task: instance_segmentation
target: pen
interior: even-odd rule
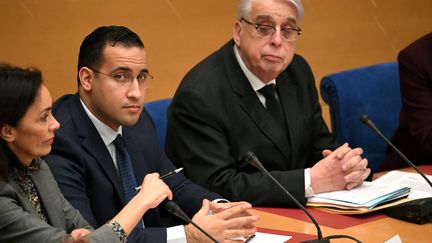
[[[250,242],[256,235],[255,234],[250,236],[245,240],[245,242],[244,243]]]
[[[177,169],[161,176],[159,177],[162,181],[163,180],[171,176],[176,174],[182,170],[183,170],[183,167],[181,167]],[[139,187],[135,187],[135,191],[139,191],[141,188],[141,186],[137,186]]]

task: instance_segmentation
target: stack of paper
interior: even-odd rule
[[[424,179],[421,175],[417,173],[398,171],[390,171],[383,176],[374,181],[379,183],[395,185],[402,185],[407,186],[411,188],[411,192],[408,197],[412,199],[418,199],[423,198],[432,197],[432,189],[428,183]],[[432,176],[426,176],[431,182],[432,180]]]
[[[371,182],[365,182],[360,186],[351,190],[344,190],[332,192],[318,194],[308,199],[307,206],[320,207],[327,211],[343,214],[359,214],[373,211],[394,205],[396,203],[402,203],[402,201],[395,202],[395,200],[405,197],[410,193],[410,188],[406,186],[400,185],[383,183],[379,180]]]

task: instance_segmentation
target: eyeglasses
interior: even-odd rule
[[[119,71],[113,74],[109,74],[107,73],[101,72],[93,68],[87,67],[96,73],[101,74],[108,76],[114,80],[119,84],[119,86],[131,85],[136,77],[137,83],[138,81],[139,86],[143,86],[148,87],[149,83],[150,82],[145,82],[149,79],[147,78],[153,79],[154,77],[147,72],[141,72],[138,76],[134,77],[132,73],[128,71]]]
[[[258,35],[263,37],[267,37],[273,35],[276,31],[276,27],[274,26],[263,24],[259,24],[253,23],[249,21],[242,17],[240,20],[252,26],[256,29]],[[281,35],[285,41],[295,41],[302,32],[301,28],[299,26],[298,29],[287,27],[283,27],[285,28],[279,28],[281,33]]]

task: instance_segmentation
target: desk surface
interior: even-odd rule
[[[324,237],[325,236],[339,234],[350,235],[364,242],[383,242],[398,234],[404,243],[417,242],[432,242],[432,223],[421,225],[406,222],[388,217],[379,212],[375,212],[364,215],[356,215],[352,216],[342,215],[337,215],[309,208],[310,212],[316,219],[320,225]],[[260,220],[257,224],[261,232],[276,233],[293,236],[289,242],[297,242],[316,238],[316,228],[304,214],[300,209],[255,208],[253,212],[260,216]],[[432,166],[420,166],[421,170],[432,175]],[[334,242],[354,242],[347,239],[331,241]]]

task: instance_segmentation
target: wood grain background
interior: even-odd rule
[[[84,37],[97,27],[103,25],[124,25],[136,32],[142,37],[148,53],[150,71],[156,77],[147,95],[147,101],[172,96],[184,74],[199,61],[223,45],[232,35],[232,27],[235,21],[237,0],[39,0],[0,0],[0,62],[6,62],[24,67],[35,66],[43,71],[44,79],[54,99],[66,93],[76,92],[76,65],[79,46]],[[314,72],[317,86],[323,75],[351,68],[396,60],[398,51],[416,39],[432,30],[432,1],[428,0],[303,0],[305,11],[305,17],[302,25],[303,33],[298,41],[296,52],[304,56],[309,62]],[[327,107],[323,104],[325,120],[329,121]]]

